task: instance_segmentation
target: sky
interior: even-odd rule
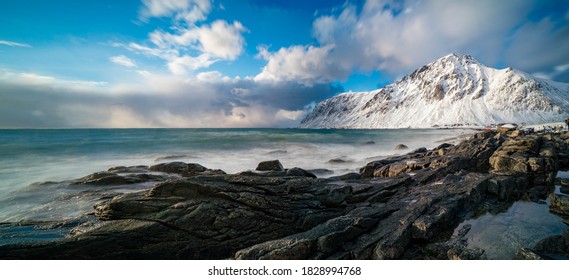
[[[0,128],[183,127],[295,127],[316,103],[346,91],[369,91],[388,85],[419,67],[450,53],[469,54],[485,65],[496,68],[511,67],[546,79],[569,83],[569,2],[565,0],[477,0],[444,0],[430,1],[408,0],[125,0],[66,0],[1,0],[0,8]]]

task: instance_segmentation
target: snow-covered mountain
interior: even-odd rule
[[[369,92],[352,92],[344,93],[319,103],[299,125],[304,128],[407,128],[473,126],[482,126],[500,123],[522,123],[533,124],[562,121],[569,116],[569,84],[559,83],[534,77],[526,73],[509,68],[500,70],[487,67],[467,55],[450,54],[420,68],[396,82],[383,88]]]

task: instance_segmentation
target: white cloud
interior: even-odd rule
[[[20,43],[16,42],[1,40],[0,41],[0,45],[5,45],[13,47],[32,47],[28,44]]]
[[[181,20],[190,25],[205,19],[211,10],[211,0],[142,0],[143,7],[140,9],[139,16],[141,20],[146,21],[153,17],[173,17],[179,21]]]
[[[130,68],[136,67],[137,65],[133,60],[129,58],[124,55],[118,55],[120,56],[116,56],[110,57],[110,61],[116,64]]]
[[[186,55],[169,59],[168,67],[171,72],[176,75],[186,75],[189,71],[193,71],[202,68],[207,68],[217,60],[212,59],[209,54],[204,53],[196,57]]]
[[[311,85],[314,83],[326,83],[336,80],[338,76],[347,75],[350,69],[344,69],[336,68],[333,61],[329,60],[330,52],[334,47],[333,45],[328,45],[323,47],[303,46],[294,46],[287,48],[282,48],[278,51],[274,53],[268,54],[265,50],[261,49],[260,55],[266,59],[268,63],[264,67],[261,73],[254,78],[259,81],[274,81],[278,82],[289,81],[296,81],[306,85]]]
[[[201,81],[208,82],[218,82],[222,80],[224,78],[222,74],[220,72],[216,71],[210,71],[206,72],[203,72],[196,75],[196,78]],[[230,78],[226,77],[225,78],[229,79]]]
[[[160,49],[173,49],[178,50],[188,48],[199,51],[203,53],[208,53],[211,57],[229,60],[235,60],[242,52],[245,41],[241,33],[247,31],[240,22],[236,21],[230,24],[223,20],[217,20],[209,25],[205,24],[199,27],[178,30],[176,34],[166,32],[157,30],[149,34],[150,41]]]
[[[265,48],[259,48],[259,56],[267,59],[267,64],[256,78],[263,79],[300,81],[306,84],[333,81],[346,79],[353,72],[385,71],[395,76],[407,73],[420,66],[452,52],[471,54],[482,62],[494,66],[504,62],[503,58],[505,53],[507,65],[520,68],[525,71],[535,71],[549,65],[569,62],[569,29],[566,18],[558,19],[566,22],[554,24],[547,16],[542,22],[532,22],[527,20],[529,14],[539,8],[539,1],[504,1],[482,0],[478,1],[454,0],[423,1],[415,0],[405,1],[391,0],[367,0],[361,9],[347,3],[337,14],[320,16],[313,22],[313,35],[317,42],[314,46],[292,46],[280,49],[272,53]]]
[[[201,47],[201,51],[208,53],[216,57],[228,60],[234,60],[242,53],[244,44],[244,39],[241,33],[246,30],[240,22],[234,21],[231,25],[223,20],[217,20],[212,23],[211,26],[203,27],[198,29],[199,39]]]
[[[174,21],[170,31],[155,30],[147,35],[152,46],[145,46],[138,43],[120,44],[114,44],[133,51],[165,60],[168,69],[175,75],[185,75],[189,72],[203,68],[207,68],[218,61],[223,60],[234,61],[243,51],[245,40],[241,33],[248,31],[239,21],[235,21],[231,24],[224,20],[216,20],[209,24],[198,24],[198,22],[205,20],[211,11],[212,0],[169,0],[165,1],[151,0],[145,0],[139,14],[140,18],[145,21],[152,17],[171,17]]]

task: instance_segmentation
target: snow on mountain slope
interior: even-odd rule
[[[464,127],[482,126],[508,122],[532,124],[563,121],[569,114],[569,85],[536,78],[528,74],[510,68],[498,70],[484,66],[468,55],[461,56],[454,54],[450,54],[418,69],[395,83],[371,92],[354,92],[344,93],[319,103],[299,125],[304,128],[386,128]]]

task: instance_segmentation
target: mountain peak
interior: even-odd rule
[[[447,63],[451,62],[455,64],[458,63],[465,65],[470,64],[477,64],[482,65],[482,64],[478,62],[475,58],[470,55],[467,54],[463,55],[455,53],[451,53],[447,55],[438,59],[431,63],[431,64],[442,63]]]
[[[535,123],[554,122],[564,120],[569,112],[569,85],[547,82],[510,68],[499,70],[488,67],[478,62],[471,56],[452,53],[421,67],[398,81],[381,89],[370,92],[345,94],[321,102],[314,109],[301,123],[301,127],[356,128],[380,128],[482,126],[504,122]]]

